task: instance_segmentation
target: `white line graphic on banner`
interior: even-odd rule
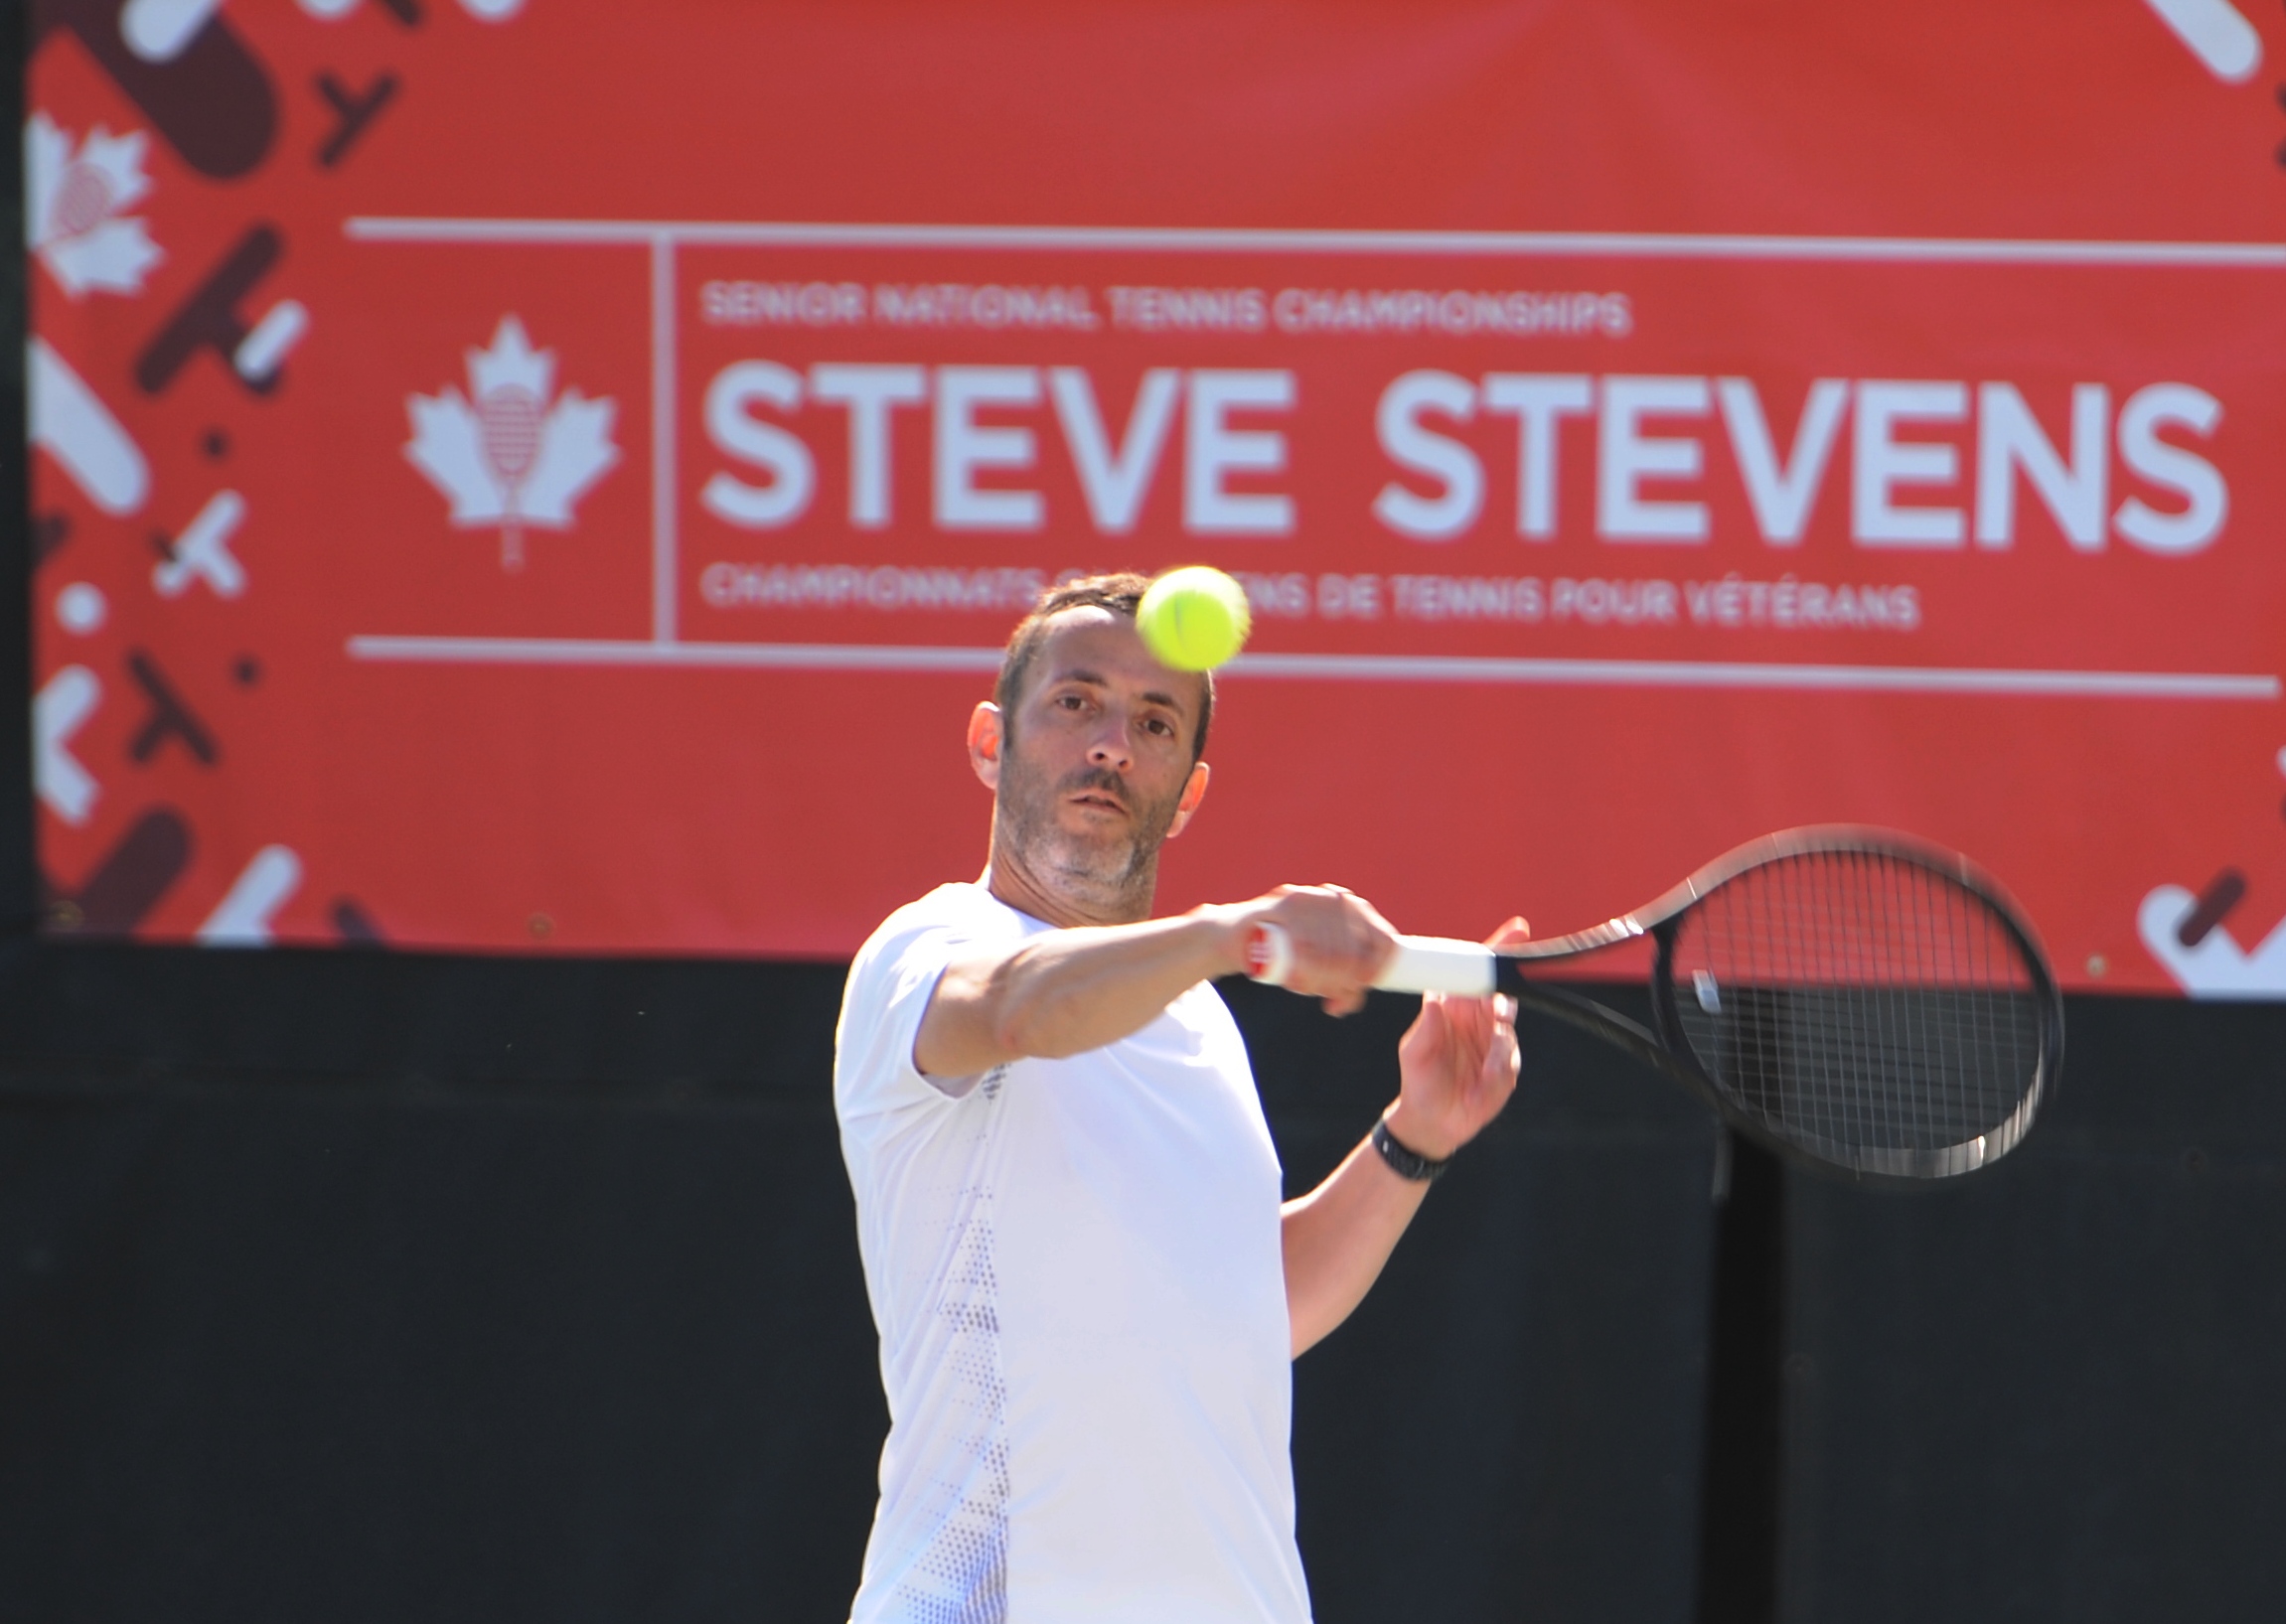
[[[1213,252],[1393,253],[1494,257],[1613,257],[1685,260],[1735,259],[1956,264],[2286,268],[2286,243],[1881,237],[1684,233],[1444,231],[1409,230],[615,221],[352,217],[344,225],[352,241],[631,247],[661,241],[693,246],[781,246]]]
[[[1239,656],[1220,674],[1296,679],[1870,691],[2101,698],[2275,701],[2282,697],[2281,679],[2275,674],[2251,674],[1851,665],[1771,663],[1288,654]],[[996,670],[1003,655],[999,647],[722,643],[366,635],[348,640],[349,656],[367,662],[582,665],[661,665],[901,671]]]
[[[653,637],[660,644],[673,644],[678,636],[678,547],[676,494],[676,387],[675,244],[660,237],[651,242],[653,376]]]
[[[2286,270],[2286,243],[1749,235],[1745,234],[969,225],[350,217],[343,224],[349,240],[369,243],[646,248],[649,255],[653,414],[651,638],[640,640],[359,635],[347,639],[346,654],[360,662],[918,671],[996,669],[998,648],[692,642],[680,638],[676,486],[676,252],[683,245],[1098,251],[1368,253],[1526,258],[1596,257],[1956,265]],[[1232,674],[1306,680],[1408,681],[2277,702],[2283,687],[2278,674],[1823,664],[1775,663],[1290,654],[1256,654],[1233,663]]]

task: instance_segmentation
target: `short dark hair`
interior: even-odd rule
[[[1024,680],[1048,634],[1046,623],[1058,614],[1071,609],[1093,607],[1135,619],[1140,602],[1150,583],[1149,578],[1130,571],[1076,578],[1044,590],[1032,610],[1017,624],[1009,638],[995,684],[994,700],[1000,710],[1003,736],[1012,738],[1014,713]],[[1215,687],[1212,672],[1202,672],[1202,694],[1193,743],[1193,763],[1203,758],[1213,709]]]

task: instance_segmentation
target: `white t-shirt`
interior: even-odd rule
[[[947,963],[977,949],[1011,945],[1050,928],[1000,903],[980,885],[947,885],[892,915],[860,951],[849,973],[838,1035],[836,1099],[892,1424],[880,1465],[881,1495],[851,1617],[860,1624],[1298,1624],[1310,1615],[1297,1549],[1290,1451],[1291,1359],[1280,1229],[1281,1174],[1238,1030],[1211,985],[1196,984],[1131,1038],[1067,1060],[1019,1060],[955,1094],[919,1074],[912,1059],[920,1019]]]

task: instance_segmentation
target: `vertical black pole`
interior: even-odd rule
[[[32,767],[31,546],[27,455],[25,335],[28,323],[22,146],[31,6],[9,7],[0,47],[0,121],[5,124],[7,155],[0,163],[0,330],[16,334],[11,362],[0,369],[0,759],[7,763],[0,771],[0,939],[30,930],[36,908]]]
[[[1784,1171],[1775,1154],[1732,1134],[1725,1148],[1728,1178],[1719,1178],[1701,1507],[1698,1624],[1774,1624],[1777,1605],[1782,1466],[1784,1295]]]

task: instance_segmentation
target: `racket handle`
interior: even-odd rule
[[[1400,937],[1398,950],[1373,984],[1382,989],[1410,992],[1438,991],[1472,996],[1488,996],[1495,990],[1495,955],[1487,948],[1460,940],[1424,937]],[[1290,937],[1280,925],[1259,923],[1248,943],[1248,973],[1255,981],[1285,986],[1295,961]]]
[[[1436,991],[1470,996],[1490,996],[1495,990],[1495,954],[1481,945],[1454,939],[1400,936],[1398,950],[1373,984],[1382,989],[1410,992]]]

